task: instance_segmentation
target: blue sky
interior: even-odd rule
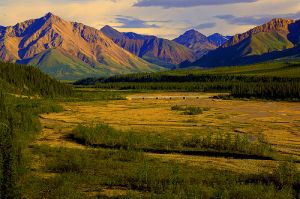
[[[49,11],[67,20],[80,22],[99,29],[105,25],[110,25],[121,31],[132,31],[144,34],[152,34],[163,37],[172,39],[187,30],[194,28],[207,35],[217,32],[227,35],[231,35],[245,31],[257,25],[264,23],[273,18],[278,17],[291,18],[296,19],[300,18],[300,0],[43,0],[39,1],[33,0],[0,0],[0,25],[9,26],[28,19],[41,17]]]

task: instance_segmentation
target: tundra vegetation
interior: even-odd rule
[[[0,67],[7,67],[10,75],[0,75],[1,88],[0,97],[0,185],[1,189],[0,198],[298,198],[300,187],[299,154],[295,148],[299,143],[295,136],[299,130],[298,120],[292,117],[298,114],[297,103],[252,101],[232,101],[204,98],[206,99],[172,99],[137,99],[125,100],[128,95],[157,96],[157,93],[130,91],[105,91],[98,88],[83,87],[74,89],[71,85],[63,84],[52,79],[33,68],[19,69],[19,65],[1,64]],[[275,88],[290,86],[287,92],[295,93],[299,85],[292,83],[298,79],[288,75],[281,80]],[[252,106],[262,105],[261,110],[267,109],[276,113],[276,117],[292,118],[291,122],[283,122],[252,110]],[[230,112],[227,106],[251,107],[244,112],[238,113]],[[118,87],[130,84],[146,90],[152,87],[139,87],[147,84],[134,82],[118,82]],[[185,85],[194,83],[158,82],[165,90],[167,84]],[[237,124],[239,118],[247,117],[252,114],[257,114],[255,119],[249,117],[247,124],[241,122]],[[275,82],[274,77],[263,77],[257,76],[259,80]],[[232,86],[239,76],[234,76],[234,79],[226,80]],[[269,99],[293,99],[284,95]],[[262,133],[252,131],[253,126],[261,128]],[[286,128],[286,134],[280,134],[276,129]],[[100,87],[113,83],[100,83],[93,87]],[[190,95],[172,92],[168,95]],[[251,82],[256,76],[246,75]],[[242,98],[257,97],[252,95],[247,96],[243,94]],[[297,95],[292,94],[293,98],[297,99]],[[285,107],[293,107],[287,111]],[[292,66],[287,65],[287,71]],[[276,108],[270,104],[275,103]],[[294,141],[290,142],[294,135]],[[182,71],[177,74],[186,73]]]

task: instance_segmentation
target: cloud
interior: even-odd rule
[[[300,12],[296,12],[296,13],[285,14],[273,15],[263,15],[249,16],[245,16],[239,17],[232,15],[223,15],[215,16],[216,18],[221,19],[226,21],[230,24],[239,25],[260,25],[265,23],[269,21],[274,18],[282,18],[295,19],[299,19],[300,17]]]
[[[212,22],[207,22],[209,23],[203,23],[193,27],[195,29],[208,29],[216,27],[216,23]]]
[[[167,8],[182,8],[198,6],[220,5],[230,4],[245,3],[251,3],[259,1],[257,0],[139,0],[138,2],[134,4],[134,6],[139,7],[149,7],[153,6]]]
[[[118,15],[118,16],[119,17],[115,18],[116,22],[121,24],[123,25],[115,26],[113,27],[118,28],[158,28],[161,27],[153,23],[158,22],[164,22],[162,21],[147,21],[139,19],[133,17],[127,16]]]
[[[257,24],[262,23],[270,18],[282,16],[282,13],[295,13],[300,11],[300,0],[283,0],[257,0],[255,4],[249,1],[231,0],[205,0],[152,0],[153,7],[146,7],[132,6],[145,1],[146,0],[43,0],[39,1],[35,0],[0,0],[0,25],[5,26],[14,25],[17,23],[30,19],[39,18],[50,11],[68,21],[76,21],[94,27],[98,29],[105,25],[109,25],[113,27],[117,26],[121,27],[119,31],[128,32],[136,32],[142,34],[160,35],[169,38],[177,37],[178,35],[187,30],[201,25],[201,33],[208,35],[215,32],[232,35],[237,33],[244,32],[252,28]],[[251,16],[255,17],[250,24],[245,18],[240,22],[234,22],[233,17]],[[231,24],[222,19],[216,19],[216,15],[220,16],[229,14],[233,15]],[[206,24],[209,22],[216,22],[215,27],[203,29],[202,24]],[[268,14],[273,15],[266,18],[262,18]],[[118,21],[114,18],[126,18]],[[218,6],[204,6],[213,4]],[[161,20],[169,21],[167,24]],[[262,19],[257,22],[257,17]],[[136,28],[124,28],[126,27],[138,27]],[[205,28],[210,25],[204,25]]]

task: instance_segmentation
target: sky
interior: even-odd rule
[[[0,25],[5,26],[9,26],[30,19],[42,17],[47,13],[51,12],[69,21],[73,21],[80,22],[99,29],[105,25],[109,25],[123,32],[135,32],[143,34],[149,34],[170,39],[175,38],[189,29],[195,29],[206,35],[209,35],[216,32],[226,35],[232,35],[244,32],[255,26],[262,24],[276,17],[300,19],[300,0],[0,0]]]

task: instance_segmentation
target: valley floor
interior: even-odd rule
[[[67,102],[61,103],[66,111],[59,113],[42,114],[40,118],[43,128],[42,132],[32,146],[34,157],[32,168],[35,173],[43,178],[48,178],[57,174],[54,172],[45,171],[45,153],[36,152],[39,147],[49,147],[56,150],[57,149],[65,148],[77,150],[94,150],[107,151],[108,149],[101,148],[97,149],[82,145],[70,139],[70,135],[72,131],[78,124],[89,125],[105,123],[116,129],[123,131],[132,131],[143,134],[155,134],[162,135],[171,139],[176,139],[187,138],[197,135],[207,134],[208,132],[217,133],[222,133],[243,134],[248,136],[250,140],[261,134],[265,136],[267,140],[279,154],[291,156],[300,162],[300,103],[261,101],[221,100],[216,100],[209,97],[216,94],[190,93],[137,93],[128,95],[126,100],[99,101],[83,102]],[[175,162],[182,165],[186,165],[200,169],[214,169],[220,171],[225,171],[243,174],[271,173],[278,164],[278,161],[274,160],[244,159],[221,157],[182,154],[178,153],[173,153],[169,154],[145,152],[145,156],[150,160],[173,164],[171,163]],[[98,186],[100,187],[85,191],[89,196],[105,196],[110,197],[124,195],[128,194],[129,189],[115,186],[108,187]],[[170,108],[177,105],[184,106],[195,106],[204,108],[206,111],[198,115],[185,115],[179,112],[171,110]],[[143,193],[133,193],[133,195],[138,195]],[[300,168],[299,163],[296,167]]]

